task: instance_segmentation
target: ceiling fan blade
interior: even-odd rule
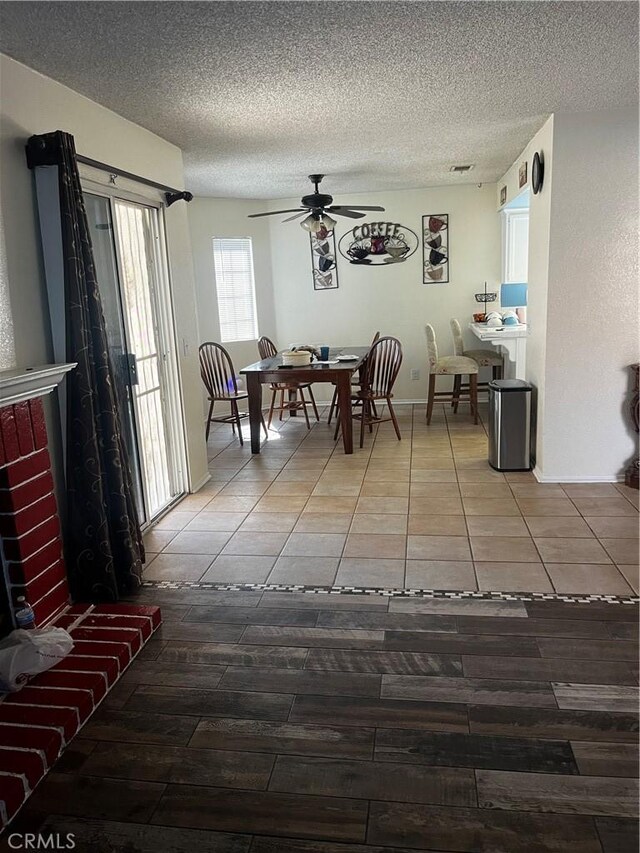
[[[305,215],[308,211],[308,209],[304,208],[306,209],[301,209],[301,211],[294,214],[293,216],[287,218],[282,222],[289,222],[300,218]]]
[[[333,208],[329,208],[328,211],[333,214],[350,218],[363,218],[366,214],[363,212],[356,211],[345,207],[341,207],[340,209]]]
[[[289,213],[306,210],[306,208],[297,208],[293,209],[275,211],[272,211],[254,214],[249,214],[247,218],[255,218],[265,216],[275,215],[280,214]]]
[[[363,205],[356,204],[352,205],[335,205],[328,208],[329,211],[338,213],[342,210],[347,209],[352,210],[377,211],[384,211],[386,208],[379,206],[369,206]]]

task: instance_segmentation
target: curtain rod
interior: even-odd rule
[[[189,202],[193,199],[193,194],[187,191],[181,191],[171,187],[109,165],[78,154],[76,158],[78,162],[100,170],[108,172],[117,176],[133,180],[164,192],[167,206],[171,206],[175,201],[182,200]]]

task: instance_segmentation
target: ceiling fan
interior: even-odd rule
[[[308,176],[314,187],[314,193],[302,197],[300,208],[252,214],[248,218],[252,218],[289,213],[295,214],[282,221],[287,222],[300,218],[307,213],[306,217],[300,224],[302,228],[313,233],[324,231],[332,231],[337,223],[330,214],[357,219],[367,215],[362,211],[384,211],[383,207],[379,206],[353,205],[333,205],[333,196],[326,194],[320,193],[318,187],[325,175],[316,174]]]

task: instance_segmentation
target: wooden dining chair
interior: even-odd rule
[[[307,411],[307,406],[310,402],[313,408],[316,420],[319,421],[319,415],[310,383],[299,383],[292,381],[285,383],[272,383],[270,386],[272,394],[268,417],[268,427],[270,428],[274,412],[279,411],[279,420],[283,420],[283,412],[288,411],[303,410],[308,430],[311,428]],[[258,341],[258,350],[262,360],[274,357],[278,352],[276,345],[270,338],[263,336]],[[276,407],[276,399],[278,392],[280,396],[280,404]],[[304,394],[305,390],[309,393],[309,401],[307,401]],[[287,399],[284,398],[287,393]]]
[[[440,398],[444,402],[455,402],[454,411],[457,412],[457,404],[462,399],[468,399],[474,419],[474,424],[478,424],[477,381],[479,368],[478,362],[471,358],[458,355],[439,357],[435,333],[432,325],[426,324],[428,360],[430,370],[426,417],[427,424],[430,425],[435,398]],[[452,391],[444,391],[436,392],[435,387],[437,375],[446,375],[454,377],[454,386]],[[461,384],[456,386],[456,379],[466,375],[469,380],[463,391]]]
[[[247,417],[249,413],[240,413],[238,407],[238,400],[248,399],[248,393],[238,390],[236,375],[229,353],[220,344],[213,342],[205,342],[199,348],[199,356],[201,377],[205,386],[210,404],[207,418],[205,436],[208,441],[211,422],[231,423],[234,433],[237,426],[240,444],[244,445],[241,426],[241,419]],[[231,414],[217,418],[213,417],[214,406],[216,402],[225,402],[230,404]],[[262,425],[266,435],[267,430],[263,420]]]
[[[334,413],[337,413],[338,400],[337,387],[334,390],[330,407],[329,415],[327,424],[330,426]],[[364,373],[364,361],[358,370],[357,375],[352,377],[351,383],[355,386],[361,386]],[[377,331],[374,336],[371,343],[370,348],[379,340],[381,335],[380,331]],[[375,402],[374,405],[374,414],[375,412]]]
[[[391,336],[379,337],[371,347],[362,365],[362,382],[360,388],[352,396],[353,403],[360,406],[359,411],[354,411],[353,418],[360,421],[360,448],[364,443],[365,426],[372,432],[374,424],[392,421],[398,440],[402,439],[397,419],[391,401],[393,394],[393,388],[403,360],[402,346],[399,340]],[[389,417],[378,416],[375,406],[376,401],[385,402],[389,410]],[[333,439],[337,439],[340,429],[339,417]]]

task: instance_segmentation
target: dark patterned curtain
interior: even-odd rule
[[[26,149],[29,168],[57,165],[62,236],[65,297],[67,362],[77,362],[78,367],[67,375],[66,483],[68,499],[65,549],[71,589],[76,600],[113,600],[139,586],[144,558],[142,539],[132,492],[132,481],[113,384],[114,373],[109,357],[102,305],[97,283],[91,242],[82,193],[73,136],[58,131],[30,138]]]

